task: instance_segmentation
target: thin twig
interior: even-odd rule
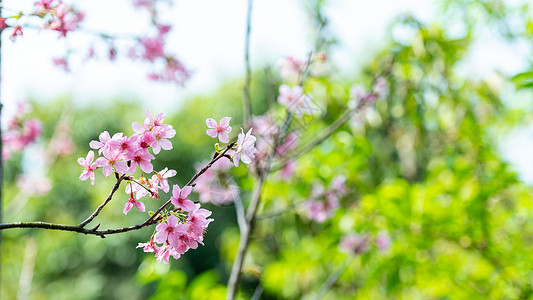
[[[259,300],[262,294],[263,290],[263,288],[261,284],[259,283],[256,288],[253,295],[252,294],[251,300]]]
[[[240,231],[241,231],[245,230],[246,226],[245,213],[243,203],[242,205],[242,200],[238,191],[234,191],[235,197],[234,195],[235,201],[235,205],[237,220]]]
[[[113,196],[118,189],[121,183],[125,176],[126,175],[121,175],[121,176],[117,178],[117,180],[110,193],[104,202],[100,204],[94,212],[85,220],[78,225],[78,226],[82,228],[84,227],[94,219],[100,212],[111,200]]]
[[[244,51],[245,69],[245,80],[243,88],[243,98],[244,120],[244,127],[247,128],[249,127],[252,114],[251,99],[250,95],[251,75],[251,71],[249,54],[251,29],[251,19],[253,3],[253,0],[248,0],[247,16],[246,21],[245,47]]]
[[[318,300],[323,298],[323,297],[327,292],[340,277],[344,272],[349,265],[349,264],[354,257],[352,254],[351,256],[347,257],[335,271],[335,272],[330,274],[330,275],[320,288],[313,299],[314,300]]]
[[[35,264],[37,251],[37,244],[34,238],[29,238],[26,242],[23,261],[22,268],[19,279],[19,287],[17,295],[17,300],[23,300],[30,299],[30,294],[32,283],[33,276],[35,268]]]
[[[303,146],[297,150],[293,154],[282,159],[280,163],[272,168],[273,172],[274,171],[281,169],[287,165],[291,161],[295,160],[301,156],[305,154],[326,140],[341,126],[351,117],[354,112],[355,111],[351,109],[347,109],[336,121],[331,124],[319,135],[315,139]],[[362,102],[355,108],[355,110],[359,109]]]

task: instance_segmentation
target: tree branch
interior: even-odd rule
[[[71,225],[57,224],[45,222],[17,222],[0,224],[0,231],[5,229],[14,228],[39,228],[53,230],[70,231],[79,233],[96,235],[105,238],[105,235],[122,233],[140,229],[148,226],[157,223],[156,216],[172,202],[169,200],[164,204],[149,218],[143,223],[131,226],[114,229],[102,230],[98,230],[100,223],[91,229],[84,228],[84,226],[94,219],[103,208],[110,200],[120,184],[120,181],[124,179],[122,175],[116,183],[107,199],[100,205],[92,215],[79,225]],[[227,146],[222,152],[217,155],[203,168],[194,175],[186,185],[191,185],[200,176],[204,173],[217,161],[221,158],[224,157],[228,150],[232,148],[235,144],[235,141]]]
[[[251,71],[249,55],[251,28],[251,19],[253,3],[253,0],[248,0],[247,16],[246,23],[245,46],[245,52],[244,56],[245,64],[245,80],[243,88],[243,98],[244,120],[244,127],[247,128],[249,127],[252,114],[251,101],[250,95],[251,75]]]
[[[85,220],[81,223],[78,226],[82,228],[84,227],[94,219],[107,204],[108,203],[109,203],[112,198],[114,194],[118,189],[120,185],[120,184],[125,177],[125,175],[121,175],[121,176],[117,178],[117,180],[110,193],[104,202],[98,206],[96,210]]]
[[[250,239],[250,235],[254,228],[256,214],[259,204],[263,188],[267,173],[259,173],[258,180],[254,186],[251,200],[246,217],[246,226],[242,229],[240,238],[236,257],[232,267],[230,278],[228,282],[226,300],[233,300],[236,294],[238,285],[245,256]]]

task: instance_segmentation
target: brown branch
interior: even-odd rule
[[[96,235],[105,238],[105,235],[122,233],[140,229],[157,223],[156,216],[172,202],[169,200],[164,204],[149,218],[143,223],[131,226],[114,229],[102,230],[98,230],[100,223],[91,229],[88,229],[83,227],[98,215],[98,214],[108,202],[120,184],[120,180],[118,180],[109,196],[97,209],[90,217],[79,225],[71,225],[57,224],[45,222],[17,222],[0,224],[0,231],[5,229],[16,228],[39,228],[53,230],[70,231],[79,233]],[[233,147],[236,142],[234,142],[226,146],[226,147],[222,152],[214,157],[206,166],[196,173],[186,185],[191,185],[200,176],[204,173],[217,161],[221,158],[226,156],[227,151]]]
[[[100,204],[97,208],[88,218],[78,225],[79,227],[83,228],[95,218],[105,206],[109,203],[112,198],[114,194],[118,189],[121,183],[125,177],[125,175],[121,175],[120,177],[117,177],[117,180],[110,193],[104,202]]]

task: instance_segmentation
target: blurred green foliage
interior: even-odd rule
[[[321,145],[298,160],[295,176],[289,180],[280,180],[277,172],[271,175],[264,189],[262,206],[246,259],[239,297],[248,300],[259,287],[263,290],[261,299],[312,299],[333,272],[346,268],[328,290],[323,299],[531,299],[533,290],[533,202],[530,188],[521,182],[497,152],[496,132],[519,125],[529,119],[527,110],[505,101],[521,93],[529,93],[524,105],[531,107],[531,70],[510,78],[498,75],[498,85],[490,80],[475,80],[462,77],[459,70],[475,38],[478,20],[491,24],[507,24],[514,10],[496,1],[443,1],[446,16],[466,6],[453,20],[465,28],[461,36],[449,34],[452,18],[442,24],[425,24],[409,15],[398,19],[390,25],[390,42],[364,69],[356,80],[322,77],[308,80],[304,89],[313,93],[322,111],[321,117],[306,121],[301,143],[309,141],[343,112],[349,99],[349,90],[356,81],[369,86],[377,74],[387,77],[389,92],[368,115],[363,125],[346,124]],[[222,299],[239,238],[234,206],[217,207],[207,204],[215,220],[210,226],[203,245],[167,266],[134,247],[149,238],[152,228],[102,238],[71,233],[33,229],[3,231],[1,298],[15,299],[22,288],[28,271],[32,272],[30,299]],[[113,183],[98,174],[95,187],[78,180],[80,169],[75,159],[86,155],[89,141],[97,138],[101,131],[131,133],[131,122],[144,120],[144,109],[132,99],[122,99],[106,107],[77,109],[70,125],[77,152],[56,159],[46,175],[53,181],[53,188],[46,196],[21,196],[15,176],[23,169],[20,154],[7,163],[4,187],[4,221],[32,220],[76,224],[89,215],[108,193]],[[184,184],[194,173],[196,163],[209,159],[212,154],[212,139],[205,135],[205,118],[232,116],[235,136],[241,119],[241,80],[228,82],[212,95],[193,98],[178,112],[169,114],[165,120],[177,130],[173,150],[160,153],[155,169],[172,168],[179,172],[173,183]],[[322,224],[310,222],[298,208],[318,183],[327,184],[338,174],[346,175],[348,191],[334,217]],[[340,238],[353,231],[373,236],[387,230],[392,240],[391,248],[382,252],[374,245],[363,255],[351,257],[338,250]],[[124,217],[121,209],[128,196],[120,193],[96,220],[104,229],[141,223],[146,215],[134,210]],[[280,80],[261,71],[255,74],[251,90],[255,115],[263,114],[276,93]],[[34,114],[46,124],[42,144],[50,138],[61,115],[74,110],[66,99],[54,103],[38,104]],[[532,33],[531,6],[520,7],[520,27],[502,27],[502,34],[510,39],[530,38]],[[231,173],[241,186],[245,202],[253,183],[243,166]],[[328,22],[321,10],[326,0],[312,5],[320,18],[318,28]],[[397,39],[393,33],[398,27],[413,33],[410,40]],[[145,200],[148,210],[154,210],[169,197],[162,196],[160,200]],[[14,213],[7,209],[22,206]]]

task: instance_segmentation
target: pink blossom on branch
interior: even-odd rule
[[[175,176],[178,173],[174,170],[168,170],[168,168],[166,168],[159,172],[154,172],[154,177],[153,175],[152,180],[158,183],[164,192],[168,192],[169,190],[168,178]]]
[[[282,84],[279,89],[279,95],[277,99],[278,102],[286,107],[288,111],[293,113],[299,117],[303,116],[304,114],[311,115],[314,110],[311,104],[313,99],[311,95],[304,94],[302,86],[295,86],[291,88],[288,85]]]
[[[238,167],[240,159],[244,164],[250,164],[255,156],[257,150],[255,147],[256,137],[251,134],[252,128],[245,134],[241,127],[241,133],[239,133],[237,143],[237,147],[233,156],[233,161],[235,166]]]
[[[121,153],[117,151],[112,152],[108,153],[109,158],[103,157],[99,157],[95,162],[96,166],[101,167],[104,175],[107,179],[113,171],[113,167],[118,174],[124,174],[128,171],[128,167],[126,162],[122,161],[122,157]]]
[[[174,137],[176,133],[176,132],[172,127],[168,128],[163,126],[156,126],[152,131],[152,135],[153,133],[154,140],[152,144],[152,147],[154,154],[158,154],[161,150],[161,149],[166,150],[170,150],[173,148],[172,143],[167,139]]]
[[[161,223],[156,226],[156,233],[153,239],[158,243],[163,243],[168,242],[173,247],[179,247],[180,243],[180,234],[186,234],[186,229],[179,222],[178,218],[174,215],[168,216],[167,223]]]
[[[52,20],[45,28],[49,28],[56,31],[60,32],[60,37],[66,37],[67,33],[74,30],[78,28],[79,24],[83,21],[84,17],[84,13],[77,11],[71,7],[67,7],[67,5],[61,1],[59,1],[60,3],[52,10],[49,12],[53,15]]]
[[[139,40],[139,43],[143,46],[144,50],[144,53],[142,54],[142,58],[152,62],[156,59],[160,57],[164,57],[165,55],[164,50],[163,48],[165,43],[162,35],[159,35],[159,36],[151,38],[149,37],[143,38]]]
[[[134,198],[132,192],[128,201],[124,206],[123,211],[123,213],[126,215],[131,209],[134,205],[139,211],[144,212],[145,210],[145,206],[143,202],[138,201]]]
[[[148,253],[149,252],[157,252],[158,248],[157,245],[154,244],[154,238],[152,237],[149,242],[145,243],[139,243],[137,247],[135,248],[138,248],[143,247],[143,251]]]
[[[210,118],[206,119],[206,124],[209,129],[206,130],[206,134],[213,138],[214,138],[218,137],[219,141],[223,143],[229,143],[229,137],[228,132],[229,134],[232,130],[231,126],[229,124],[231,117],[225,117],[220,120],[219,125],[214,119]]]
[[[343,252],[355,254],[359,255],[368,252],[370,243],[370,238],[368,235],[364,235],[353,233],[344,237],[340,243],[339,247]]]
[[[70,72],[69,64],[66,58],[53,58],[52,61],[55,66],[60,68],[64,71],[68,73],[69,72]]]
[[[192,187],[190,186],[186,186],[182,188],[184,189],[180,189],[179,185],[175,185],[174,184],[172,193],[173,195],[171,198],[171,202],[176,208],[180,208],[182,210],[186,212],[188,212],[192,211],[195,207],[194,202],[188,199],[187,198],[191,192],[192,191]]]
[[[281,68],[280,76],[285,80],[297,80],[302,76],[303,72],[307,65],[307,63],[289,56],[285,58],[280,59],[277,64]]]
[[[16,25],[13,27],[13,31],[10,37],[13,42],[15,41],[17,36],[22,36],[23,34],[22,27],[18,25]]]
[[[94,173],[93,171],[97,169],[97,168],[93,162],[94,157],[94,153],[93,151],[89,151],[86,158],[78,158],[78,162],[83,168],[83,170],[79,178],[83,181],[84,181],[88,178],[90,178],[91,184],[94,185],[95,177]]]
[[[151,173],[153,170],[153,166],[150,161],[156,158],[153,155],[148,152],[141,149],[140,149],[133,153],[127,153],[125,157],[126,157],[126,160],[131,161],[131,165],[127,173],[129,174],[133,174],[136,170],[136,166],[139,165],[142,171],[146,173]]]
[[[98,149],[99,151],[98,152],[100,156],[102,153],[108,153],[110,150],[111,145],[109,143],[113,140],[114,140],[118,139],[122,137],[122,133],[118,133],[113,135],[113,137],[111,137],[109,133],[107,131],[103,131],[99,136],[99,141],[92,140],[89,144],[90,148],[94,149]]]

